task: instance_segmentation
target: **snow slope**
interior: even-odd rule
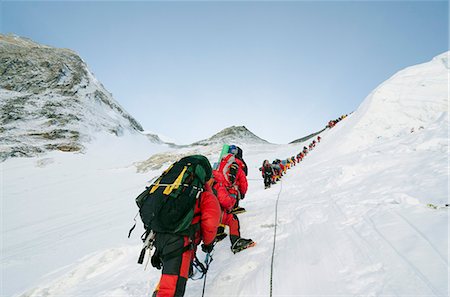
[[[275,222],[277,230],[273,277],[273,296],[448,296],[448,214],[448,159],[448,52],[427,63],[403,70],[384,83],[366,98],[358,110],[330,130],[321,133],[322,141],[300,165],[291,169],[281,182],[264,191],[258,168],[264,159],[284,158],[295,155],[305,143],[285,145],[257,144],[243,146],[245,158],[249,167],[249,190],[242,204],[248,211],[240,216],[242,236],[257,241],[256,247],[232,255],[227,238],[217,246],[208,276],[205,296],[268,296]],[[136,209],[133,199],[150,179],[160,173],[163,168],[146,167],[141,174],[130,164],[146,159],[146,152],[130,152],[129,147],[120,148],[122,157],[106,142],[84,155],[63,155],[56,153],[45,158],[7,160],[2,165],[3,179],[2,250],[3,296],[148,296],[156,284],[160,272],[150,267],[146,272],[136,262],[140,247],[139,230],[127,241],[126,235]],[[200,296],[203,282],[189,280],[185,296]],[[221,148],[204,147],[204,151],[213,162]],[[274,222],[277,197],[278,202],[278,221]],[[198,251],[199,259],[205,256]],[[174,155],[181,151],[171,150]]]
[[[2,261],[1,267],[4,296],[10,296],[35,283],[38,278],[56,269],[72,263],[86,254],[101,249],[105,249],[120,242],[127,227],[118,222],[128,222],[134,215],[135,211],[130,204],[130,198],[151,176],[136,173],[136,169],[133,162],[147,158],[151,154],[169,150],[167,146],[152,144],[146,138],[130,133],[119,138],[108,134],[97,134],[95,142],[87,145],[85,153],[66,153],[55,151],[38,158],[16,158],[0,163],[2,187],[1,199],[2,203],[1,228],[2,232]]]
[[[430,62],[409,67],[397,73],[374,90],[363,102],[354,115],[354,120],[340,133],[346,133],[345,137],[339,146],[339,150],[346,151],[351,150],[356,151],[361,150],[376,144],[410,134],[414,131],[424,130],[436,130],[448,121],[449,79],[449,54],[446,52],[434,58]],[[447,134],[439,136],[434,142],[439,142],[446,146]]]

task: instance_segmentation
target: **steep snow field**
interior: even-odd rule
[[[322,141],[301,164],[288,171],[282,182],[264,191],[258,168],[264,159],[284,158],[296,154],[305,144],[280,145],[260,144],[243,146],[245,158],[249,166],[249,191],[242,204],[248,211],[240,216],[242,236],[256,240],[257,246],[233,255],[227,238],[217,245],[207,280],[205,296],[269,296],[271,258],[275,223],[277,230],[273,277],[273,296],[449,296],[448,237],[448,148],[448,54],[444,54],[427,63],[402,70],[384,83],[365,99],[360,108],[334,128],[321,133]],[[134,143],[132,136],[120,143],[109,138],[90,146],[85,155],[53,153],[41,158],[8,160],[2,164],[2,262],[3,296],[149,296],[158,280],[160,272],[150,267],[145,271],[136,262],[141,245],[139,237],[142,227],[129,239],[125,238],[137,209],[133,201],[149,180],[160,174],[163,168],[137,174],[134,162],[143,161],[153,154],[170,150],[169,154],[177,154],[177,150],[154,144]],[[189,280],[185,296],[201,296],[203,280]],[[220,150],[219,146],[199,148],[214,162]],[[275,222],[275,206],[279,196],[278,221]],[[202,252],[198,252],[199,259],[204,259]]]
[[[167,150],[168,147],[153,145],[143,137],[131,135],[120,138],[109,135],[98,135],[95,143],[90,146],[88,155],[78,154],[69,154],[55,151],[40,158],[11,159],[1,164],[2,182],[2,268],[3,292],[6,297],[32,284],[41,276],[64,265],[72,263],[87,253],[114,245],[120,240],[122,227],[120,221],[128,221],[135,211],[130,206],[130,196],[134,195],[135,191],[142,186],[148,176],[135,174],[136,169],[131,162],[147,157],[149,153]]]

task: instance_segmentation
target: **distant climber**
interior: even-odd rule
[[[264,184],[265,189],[270,188],[273,180],[274,172],[272,166],[268,160],[265,160],[261,169],[263,178]]]

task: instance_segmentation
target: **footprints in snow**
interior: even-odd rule
[[[259,226],[262,228],[274,228],[275,226],[275,224],[271,223],[273,224],[263,224]]]
[[[344,279],[346,280],[347,286],[351,292],[356,295],[373,296],[379,296],[382,291],[382,285],[384,282],[384,268],[382,263],[378,263],[371,265],[367,266],[362,269],[356,270],[352,268],[347,267],[339,272],[345,274]]]
[[[69,292],[80,285],[82,283],[86,283],[110,271],[115,271],[114,266],[120,266],[118,263],[126,257],[127,251],[123,249],[111,249],[94,255],[87,256],[80,260],[80,263],[70,271],[59,278],[51,282],[31,290],[20,296],[23,297],[46,296],[59,296],[70,295]]]
[[[223,277],[219,278],[223,281],[230,282],[235,282],[239,283],[239,280],[243,279],[247,274],[253,271],[259,266],[257,262],[249,261],[251,262],[246,262],[237,269],[236,269],[229,273],[226,273]]]

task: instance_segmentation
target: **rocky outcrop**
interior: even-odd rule
[[[10,35],[0,35],[0,145],[0,160],[13,157],[33,156],[50,150],[71,151],[83,151],[83,143],[90,141],[95,132],[105,132],[120,136],[126,131],[142,131],[142,126],[115,101],[110,93],[95,78],[89,70],[85,62],[73,51],[66,49],[60,49],[38,44],[28,39]]]

